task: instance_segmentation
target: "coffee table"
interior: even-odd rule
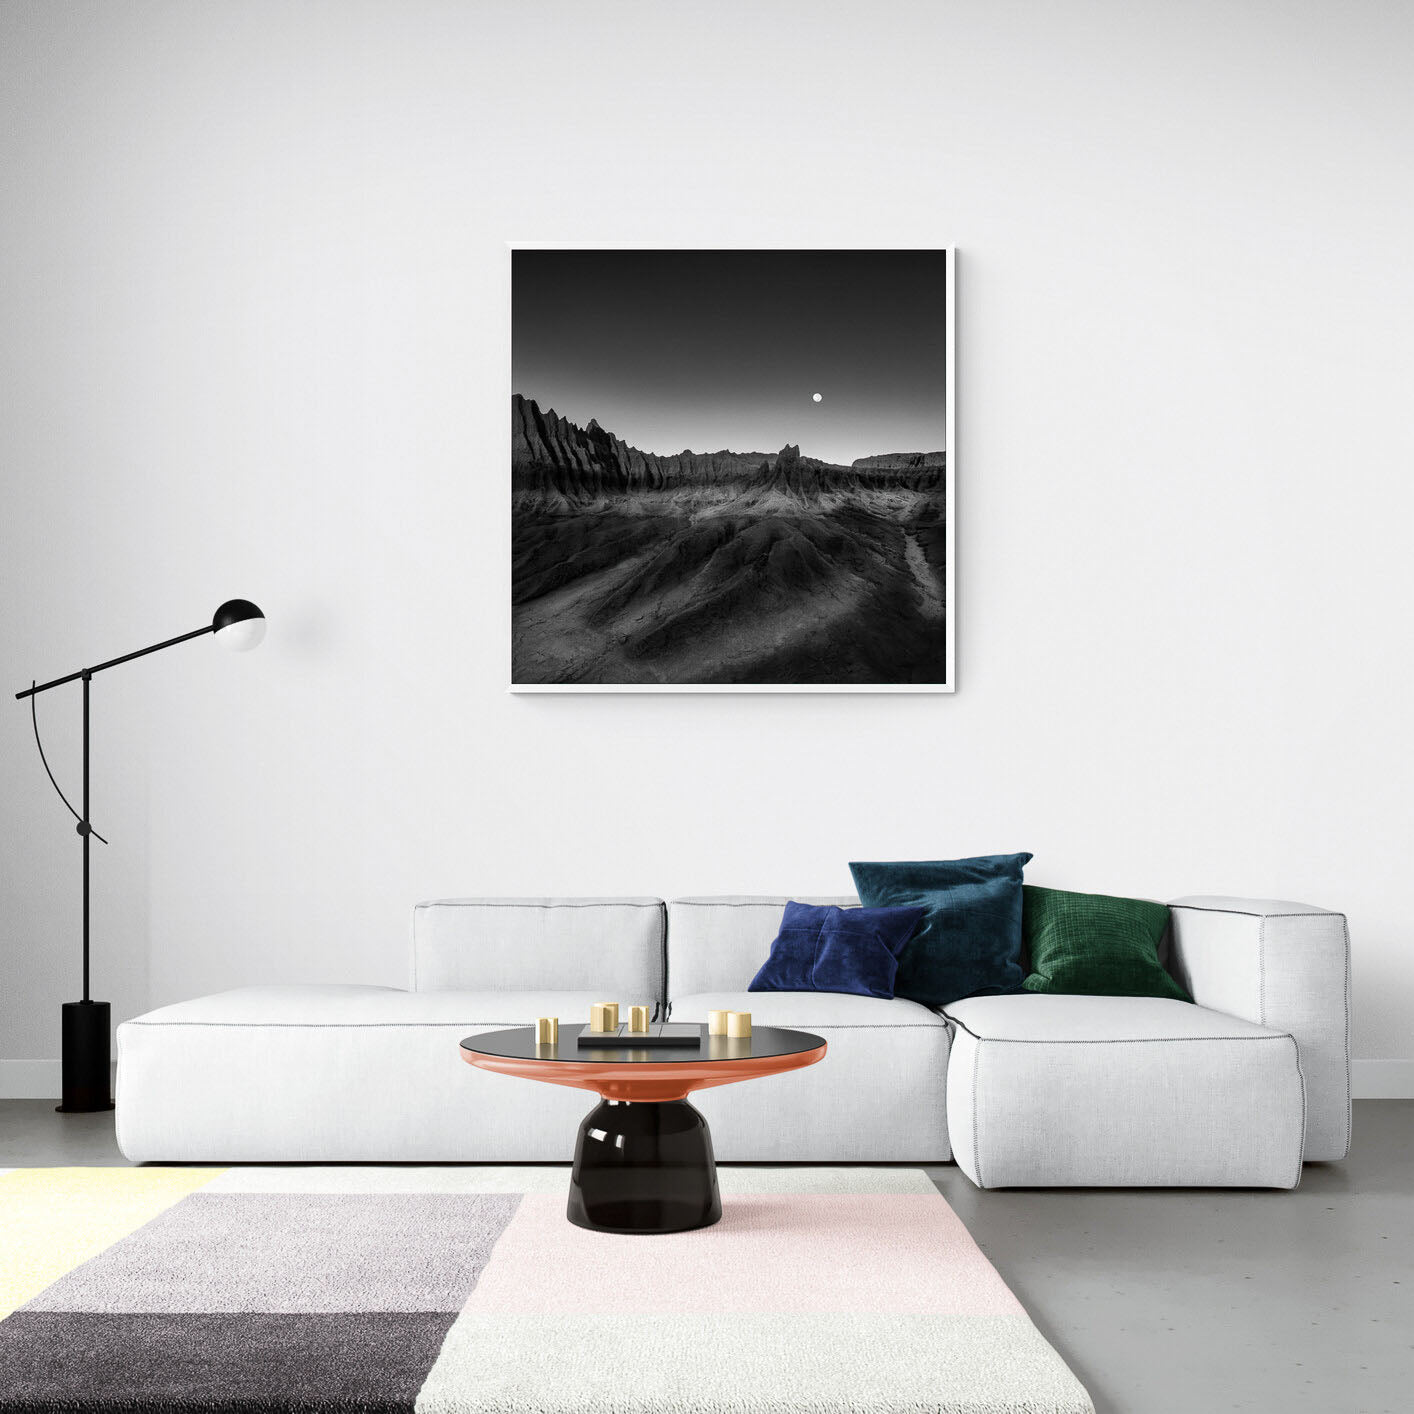
[[[579,1126],[566,1216],[573,1224],[596,1231],[637,1234],[677,1232],[711,1225],[722,1216],[710,1133],[706,1120],[685,1098],[694,1090],[776,1074],[814,1064],[826,1055],[826,1042],[816,1034],[758,1025],[748,1038],[703,1035],[698,1048],[611,1045],[589,1049],[578,1044],[581,1025],[560,1026],[558,1043],[537,1044],[535,1027],[520,1027],[468,1037],[459,1043],[463,1060],[480,1069],[594,1091],[602,1097]]]

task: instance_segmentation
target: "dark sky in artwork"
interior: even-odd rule
[[[513,252],[513,390],[583,426],[592,418],[632,445],[657,453],[718,450],[774,452],[787,443],[798,443],[805,455],[841,464],[879,453],[945,449],[945,259],[943,251],[684,251],[520,250]]]

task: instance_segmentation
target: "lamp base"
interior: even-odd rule
[[[62,1004],[61,1040],[62,1048],[61,1104],[55,1108],[62,1113],[109,1111],[114,1108],[111,1091],[111,1008],[108,1002],[81,1001]]]

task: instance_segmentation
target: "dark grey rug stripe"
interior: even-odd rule
[[[456,1316],[452,1311],[306,1314],[224,1313],[108,1313],[21,1311],[0,1322],[0,1412],[8,1414],[193,1414],[309,1414],[313,1411],[352,1411],[356,1414],[408,1414]]]

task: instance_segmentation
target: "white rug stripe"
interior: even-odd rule
[[[217,1193],[493,1193],[566,1194],[570,1177],[568,1166],[245,1166],[231,1168],[207,1185],[204,1192]],[[931,1194],[937,1191],[925,1173],[917,1168],[796,1167],[718,1167],[719,1186],[723,1197],[763,1194]]]
[[[1093,1406],[1082,1386],[1025,1316],[717,1315],[615,1317],[590,1315],[514,1316],[461,1313],[415,1402],[416,1414],[688,1414],[1015,1414],[1093,1414]]]

